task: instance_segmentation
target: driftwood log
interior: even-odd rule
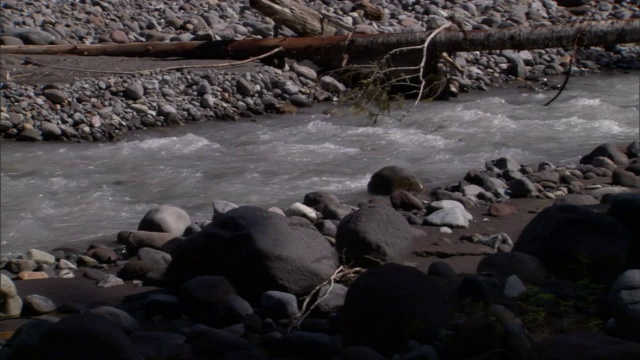
[[[325,64],[340,67],[346,54],[350,63],[365,63],[370,62],[394,49],[422,45],[431,32],[410,33],[376,34],[359,34],[317,37],[275,38],[216,41],[177,42],[173,43],[159,42],[121,44],[77,45],[36,45],[0,46],[0,54],[23,54],[105,56],[155,57],[164,58],[175,57],[209,59],[245,59],[258,56],[278,48],[282,48],[280,54],[293,59],[313,58]],[[517,50],[539,49],[555,47],[573,47],[577,39],[579,46],[611,46],[619,44],[640,42],[640,19],[635,19],[577,23],[539,27],[518,27],[512,28],[468,31],[464,33],[457,31],[445,31],[436,35],[429,44],[429,53],[510,49]]]
[[[319,13],[298,1],[294,0],[250,0],[250,5],[265,16],[269,17],[278,25],[282,25],[286,26],[300,36],[328,36],[335,35],[340,29],[350,33],[354,29],[346,24],[341,23],[330,15]]]

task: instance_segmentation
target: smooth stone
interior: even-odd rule
[[[187,226],[191,225],[191,219],[187,212],[180,208],[168,205],[162,205],[148,211],[138,225],[138,230],[144,231],[173,233],[177,236],[181,236],[184,232]]]
[[[149,109],[150,110],[148,106],[141,104],[131,104],[130,106],[132,110],[139,114],[144,114],[149,113]]]
[[[510,205],[504,204],[494,203],[489,206],[488,210],[488,214],[492,216],[499,217],[509,216],[510,215],[517,214],[518,212],[516,208]]]
[[[312,69],[306,66],[301,65],[295,62],[292,66],[292,70],[299,76],[303,77],[312,81],[316,81],[317,79],[317,73]]]
[[[261,306],[266,315],[276,320],[290,320],[294,319],[299,315],[299,311],[297,303],[297,299],[293,294],[277,291],[266,291],[261,298]]]
[[[22,299],[18,295],[18,293],[14,283],[11,279],[4,274],[0,273],[0,315],[8,317],[19,316],[21,313],[23,305]]]
[[[51,265],[55,264],[55,256],[41,250],[35,249],[30,249],[25,252],[25,257],[27,260],[31,260],[39,264]]]
[[[320,84],[321,88],[327,91],[335,93],[341,93],[345,91],[347,91],[346,90],[345,86],[331,76],[324,76],[320,78]]]
[[[47,273],[42,271],[22,271],[16,275],[16,278],[22,280],[30,280],[45,279],[49,277]]]
[[[640,188],[640,178],[633,173],[622,169],[623,168],[617,168],[613,171],[612,178],[612,185],[618,185],[626,187],[635,188]]]
[[[44,296],[36,294],[32,294],[25,297],[24,299],[23,312],[30,315],[41,315],[51,313],[57,310],[56,304],[50,299]]]
[[[527,291],[527,289],[523,282],[522,282],[517,275],[512,275],[507,278],[503,292],[506,297],[515,298],[519,297],[523,293]]]
[[[32,260],[22,259],[10,259],[7,264],[7,269],[12,272],[16,274],[24,271],[31,271],[35,270],[38,266],[36,262]]]
[[[62,135],[62,130],[56,125],[49,122],[43,122],[41,126],[41,130],[43,138],[46,140],[53,140],[57,138]]]
[[[107,319],[116,325],[126,334],[131,334],[137,330],[139,326],[137,321],[128,313],[120,309],[110,306],[98,306],[88,311],[89,313],[99,315]]]
[[[311,100],[305,95],[299,94],[295,94],[289,97],[289,102],[293,105],[297,107],[311,107],[313,104]]]
[[[65,102],[67,100],[65,94],[59,89],[47,89],[42,92],[42,95],[50,101],[55,104],[61,104]]]
[[[96,286],[102,288],[109,288],[114,286],[123,285],[124,285],[124,281],[120,278],[119,278],[114,275],[110,274],[106,274],[101,280],[100,279],[96,285]]]
[[[137,100],[141,99],[144,95],[144,89],[142,85],[138,83],[134,83],[126,87],[123,94],[128,99],[133,100]]]
[[[425,224],[435,226],[445,226],[453,228],[468,228],[470,219],[472,219],[472,215],[465,211],[457,208],[444,208],[446,209],[439,210],[431,214],[425,218]]]
[[[284,214],[288,217],[292,216],[296,216],[303,217],[314,223],[319,220],[317,214],[315,210],[299,202],[295,202],[288,208],[284,210]]]

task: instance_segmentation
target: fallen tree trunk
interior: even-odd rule
[[[42,54],[51,55],[66,54],[90,56],[113,56],[158,57],[164,58],[175,57],[209,59],[245,59],[258,56],[282,47],[284,56],[297,59],[314,58],[338,68],[342,63],[344,55],[348,55],[349,63],[363,63],[370,62],[394,49],[422,45],[431,32],[414,32],[416,33],[364,34],[318,37],[249,39],[244,40],[183,42],[170,43],[160,42],[121,44],[75,45],[38,45],[0,46],[0,54]],[[517,50],[541,49],[555,47],[573,47],[577,39],[579,46],[611,46],[619,44],[640,42],[640,19],[635,19],[577,23],[539,27],[521,27],[502,29],[479,30],[463,32],[455,31],[447,31],[437,34],[429,44],[429,53],[510,49]]]
[[[319,13],[296,0],[250,0],[250,5],[264,15],[272,19],[276,24],[286,26],[300,36],[329,36],[334,35],[341,29],[349,32],[353,31],[353,28],[336,20],[329,15]]]

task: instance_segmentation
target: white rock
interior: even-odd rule
[[[313,209],[301,203],[298,202],[294,203],[287,209],[284,212],[286,216],[297,216],[304,217],[314,223],[318,220],[318,216],[317,212]]]
[[[519,296],[523,293],[527,291],[527,289],[523,282],[515,275],[511,275],[506,281],[503,293],[506,297],[515,298]]]

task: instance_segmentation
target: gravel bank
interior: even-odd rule
[[[113,75],[72,71],[75,60],[57,56],[56,67],[41,66],[52,63],[50,57],[21,57],[8,55],[3,57],[0,138],[21,140],[98,141],[118,139],[132,130],[177,125],[192,121],[217,120],[235,120],[252,117],[268,112],[295,112],[296,107],[311,106],[315,102],[336,100],[347,89],[335,79],[318,73],[313,63],[290,64],[282,70],[256,64],[236,70],[217,70],[194,68],[172,71],[153,70],[161,66],[138,65],[134,59],[86,59],[78,68],[94,70],[111,70]],[[158,41],[222,40],[268,37],[273,36],[273,22],[251,8],[248,1],[193,0],[189,1],[47,1],[36,0],[31,2],[5,1],[2,5],[0,44],[89,44]],[[328,0],[307,2],[313,8],[334,16],[362,33],[392,33],[435,29],[453,17],[463,30],[546,25],[588,20],[626,19],[640,16],[637,1],[589,1],[578,0],[546,1],[455,1],[431,0],[371,2],[384,10],[385,18],[379,22],[370,22],[351,3]],[[568,69],[572,49],[547,49],[515,52],[509,50],[455,54],[454,59],[465,71],[450,70],[456,91],[487,90],[520,79],[544,85],[543,77],[561,74]],[[640,69],[638,46],[616,46],[610,49],[591,48],[581,50],[571,70],[573,74],[593,73],[603,68]],[[283,28],[279,35],[296,36],[290,30]],[[132,68],[143,72],[129,74],[120,68]]]

